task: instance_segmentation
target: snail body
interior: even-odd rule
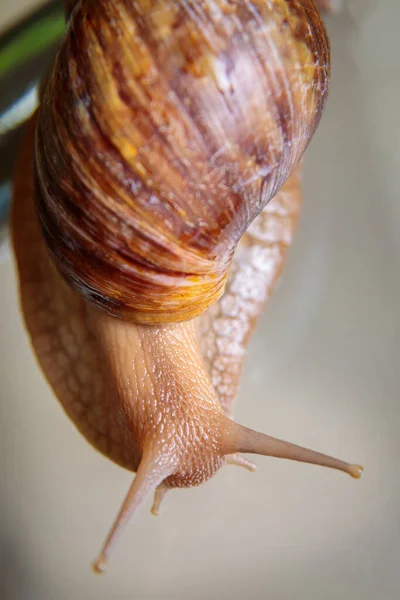
[[[67,32],[46,85],[36,123],[32,123],[17,175],[14,194],[13,231],[25,320],[44,372],[67,412],[87,439],[106,456],[137,474],[94,568],[103,570],[112,546],[129,518],[151,491],[155,493],[154,513],[168,488],[198,486],[228,462],[254,468],[240,453],[258,453],[326,465],[359,476],[361,468],[254,432],[230,419],[247,341],[254,323],[281,268],[298,210],[299,172],[297,166],[319,120],[327,94],[329,75],[329,48],[322,20],[312,1],[285,0],[242,2],[129,2],[121,0],[81,0],[70,15]],[[242,277],[251,272],[262,293],[246,295]],[[268,203],[284,183],[274,201],[276,214]],[[271,242],[270,223],[279,225]],[[32,128],[36,127],[34,157]]]

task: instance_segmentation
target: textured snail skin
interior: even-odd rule
[[[74,216],[65,213],[68,185],[73,204],[77,202],[76,175],[71,166],[76,148],[70,141],[59,138],[60,130],[55,128],[52,141],[46,114],[52,107],[49,94],[41,108],[42,127],[36,128],[36,162],[34,148],[34,120],[30,126],[16,173],[12,216],[13,238],[19,276],[22,308],[33,346],[45,375],[67,413],[92,445],[115,462],[137,473],[125,501],[95,565],[97,571],[103,570],[113,545],[131,516],[149,494],[155,493],[153,512],[157,513],[162,497],[170,487],[192,487],[208,479],[226,462],[254,468],[240,453],[257,453],[319,464],[342,470],[355,477],[360,477],[362,468],[256,433],[230,420],[246,346],[255,323],[281,270],[298,212],[300,198],[298,169],[294,171],[279,193],[259,215],[244,216],[239,208],[240,226],[222,228],[222,238],[254,220],[243,235],[235,252],[236,239],[228,254],[234,257],[223,296],[206,312],[189,321],[148,325],[109,315],[114,312],[121,318],[135,313],[123,301],[115,312],[103,298],[95,304],[75,268],[73,278],[64,271],[69,259],[78,259],[90,273],[92,256],[81,257],[82,246],[73,244],[69,235]],[[68,231],[59,230],[59,244],[63,250],[59,256],[53,228],[62,224]],[[80,7],[90,7],[91,2],[83,2],[73,13],[71,22],[77,24]],[[287,154],[291,169],[299,158],[291,148]],[[283,5],[298,9],[299,2],[276,3],[277,8]],[[282,176],[275,175],[267,184],[273,189]],[[318,119],[321,100],[314,105],[314,119]],[[116,2],[95,4],[100,7],[116,7]],[[311,3],[303,3],[312,14],[315,9]],[[309,121],[305,117],[303,123],[310,136]],[[90,204],[87,220],[97,208]],[[300,134],[299,147],[305,148],[306,142]],[[66,258],[68,243],[75,252]],[[94,180],[93,195],[104,202],[97,192]],[[50,188],[61,196],[49,197]],[[57,127],[70,122],[60,118]],[[43,177],[45,168],[54,178]],[[109,288],[120,280],[109,279]],[[105,273],[100,269],[102,282],[106,281]],[[56,84],[53,76],[47,89]],[[328,66],[321,66],[325,78]],[[92,161],[88,154],[84,168]],[[66,168],[72,168],[69,181]],[[254,199],[245,197],[250,206]],[[117,3],[124,7],[133,3]],[[79,148],[79,136],[74,141]]]
[[[141,448],[136,446],[137,434],[135,420],[143,430],[142,421],[148,422],[148,414],[138,415],[136,403],[139,397],[151,407],[151,399],[164,403],[161,390],[154,391],[154,387],[165,382],[175,404],[182,395],[175,390],[177,365],[181,363],[186,387],[185,396],[217,396],[218,402],[215,407],[218,413],[231,416],[247,344],[256,321],[264,306],[281,271],[297,220],[300,204],[300,168],[296,169],[284,187],[255,220],[242,238],[234,257],[224,296],[208,312],[189,322],[166,326],[140,326],[113,318],[96,309],[68,286],[59,274],[50,259],[40,231],[34,208],[33,169],[34,120],[30,125],[15,176],[13,211],[12,216],[14,245],[20,282],[20,292],[23,312],[33,346],[45,374],[67,413],[90,443],[115,462],[136,472],[141,456]],[[165,338],[167,342],[161,353],[168,352],[169,359],[157,358]],[[176,421],[183,423],[188,420],[176,414]],[[110,380],[109,371],[121,370]],[[138,382],[143,382],[146,389],[138,389]],[[189,374],[190,362],[194,372]],[[134,360],[134,370],[129,365]],[[204,384],[208,389],[200,391]]]
[[[181,321],[202,313],[222,295],[235,246],[253,219],[279,189],[301,157],[320,118],[328,90],[329,74],[329,47],[321,17],[311,0],[285,0],[246,2],[180,2],[176,0],[147,2],[90,0],[80,2],[70,17],[68,30],[47,85],[40,110],[36,146],[37,207],[46,241],[56,266],[71,285],[110,314],[141,323]]]
[[[33,147],[34,121],[28,131],[15,176],[12,218],[13,240],[19,276],[21,305],[34,350],[45,375],[66,412],[80,431],[94,447],[116,463],[133,471],[141,470],[148,477],[134,480],[142,486],[129,508],[134,511],[148,493],[155,492],[153,511],[156,515],[165,492],[171,487],[196,485],[208,478],[223,464],[237,464],[253,470],[255,465],[239,454],[238,449],[256,453],[261,449],[236,446],[229,439],[233,422],[225,419],[231,415],[247,344],[254,326],[282,268],[299,210],[299,168],[293,173],[284,187],[256,219],[243,237],[235,254],[224,297],[206,313],[190,322],[159,327],[137,325],[111,317],[95,308],[66,284],[51,261],[41,234],[34,208],[33,169]],[[347,471],[355,477],[361,474],[360,468],[313,453],[303,458],[296,447],[296,460],[312,460]],[[95,565],[97,571],[102,571],[111,548],[111,543]]]

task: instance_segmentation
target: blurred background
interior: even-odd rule
[[[400,406],[400,275],[400,73],[398,31],[400,4],[397,0],[352,0],[343,11],[326,19],[331,40],[333,69],[330,99],[319,129],[307,153],[304,181],[304,206],[299,228],[281,283],[270,302],[250,346],[236,412],[237,420],[253,428],[366,465],[365,477],[358,483],[338,473],[283,461],[257,458],[257,474],[226,467],[204,487],[169,493],[159,518],[150,517],[147,506],[137,517],[116,549],[107,576],[95,577],[89,568],[133,477],[100,456],[85,441],[66,418],[39,371],[20,319],[13,262],[9,247],[7,221],[11,172],[20,138],[20,125],[37,105],[36,84],[52,57],[63,29],[62,2],[41,3],[30,0],[0,0],[0,410],[0,597],[5,600],[199,599],[344,600],[397,600],[400,596]]]
[[[24,18],[28,14],[33,12],[37,8],[41,7],[47,3],[42,0],[2,0],[1,9],[1,30],[3,31],[12,26],[18,21]]]

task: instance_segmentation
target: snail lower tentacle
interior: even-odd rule
[[[67,413],[92,445],[118,464],[138,473],[94,567],[103,571],[111,550],[128,520],[148,495],[154,493],[155,514],[168,488],[198,486],[228,462],[254,468],[240,453],[255,453],[320,464],[359,476],[360,468],[244,428],[230,419],[248,339],[283,265],[299,209],[300,190],[299,162],[317,124],[326,98],[329,76],[329,48],[324,27],[312,0],[233,2],[126,2],[122,0],[85,0],[67,3],[68,29],[52,72],[47,81],[39,113],[30,126],[16,174],[13,207],[13,235],[25,321],[42,368]],[[283,184],[282,190],[267,204]]]

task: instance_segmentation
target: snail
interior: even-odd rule
[[[169,488],[197,486],[210,478],[227,462],[255,469],[243,454],[261,454],[327,466],[360,477],[363,468],[259,433],[236,423],[231,417],[245,351],[252,330],[282,268],[300,205],[300,161],[323,112],[329,84],[329,46],[323,22],[312,0],[193,0],[185,3],[178,0],[84,0],[66,3],[67,29],[53,67],[43,88],[40,108],[28,128],[15,179],[12,226],[24,319],[41,367],[66,412],[89,442],[106,457],[137,474],[93,568],[103,572],[113,547],[132,516],[150,494],[154,494],[154,514]]]

